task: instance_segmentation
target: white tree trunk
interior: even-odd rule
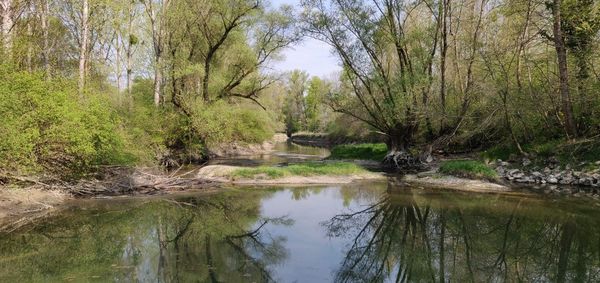
[[[83,96],[85,86],[86,70],[87,55],[88,51],[89,29],[89,0],[83,0],[82,14],[81,27],[80,50],[79,63],[79,95]]]
[[[163,24],[164,11],[168,8],[169,0],[153,2],[153,0],[144,0],[142,1],[146,8],[146,13],[148,14],[151,24],[154,54],[155,55],[154,66],[155,70],[154,85],[154,101],[156,106],[160,106],[161,98],[162,82],[163,78],[162,69],[162,40],[164,35]]]
[[[119,100],[121,100],[121,95],[122,86],[121,88],[122,72],[121,66],[122,64],[121,60],[122,52],[122,48],[121,41],[122,37],[119,35],[117,35],[116,42],[115,50],[116,54],[115,62],[116,66],[116,81],[117,89],[119,92]]]
[[[12,6],[13,0],[0,0],[0,7],[2,26],[1,24],[2,40],[2,45],[6,58],[10,58],[11,53],[12,49],[12,29],[14,24],[13,19],[13,15]]]
[[[41,8],[37,9],[39,14],[43,40],[42,47],[42,58],[46,75],[46,78],[50,79],[51,73],[50,62],[49,29],[49,0],[41,0]]]

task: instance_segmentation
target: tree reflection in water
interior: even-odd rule
[[[465,195],[416,191],[392,192],[399,190],[390,185],[388,194],[375,204],[360,211],[338,215],[323,224],[329,236],[347,238],[348,245],[343,259],[335,275],[335,282],[548,282],[600,282],[600,216],[597,210],[578,211],[577,205],[560,205],[538,199]]]
[[[132,203],[125,203],[126,209],[119,209],[119,205],[102,203],[95,208],[86,207],[86,211],[76,210],[66,213],[30,231],[0,237],[0,257],[6,260],[0,262],[0,282],[58,281],[71,280],[80,282],[100,279],[109,281],[168,282],[265,282],[274,281],[271,269],[287,257],[284,245],[286,239],[270,235],[263,227],[267,222],[271,225],[291,225],[291,220],[284,218],[260,218],[260,199],[271,192],[265,190],[260,192],[247,192],[242,199],[238,193],[223,193],[208,197],[196,197],[177,200],[147,201],[132,207]]]

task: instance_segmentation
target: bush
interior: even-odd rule
[[[388,150],[386,144],[350,144],[348,145],[339,145],[334,147],[331,151],[330,159],[356,159],[369,160],[382,161],[386,155]]]
[[[117,134],[118,119],[107,102],[92,94],[87,95],[84,100],[78,97],[74,83],[61,80],[46,81],[41,74],[32,74],[24,72],[12,72],[9,68],[1,67],[0,72],[0,114],[2,121],[0,129],[0,170],[15,171],[19,173],[32,173],[43,169],[48,172],[61,174],[82,173],[91,169],[94,165],[124,163],[129,157],[123,152],[122,138]]]
[[[233,105],[223,101],[219,101],[209,105],[198,106],[196,113],[191,119],[193,128],[196,133],[205,144],[211,146],[223,143],[235,142],[254,143],[261,143],[274,135],[274,123],[265,111],[256,107],[247,105]]]
[[[474,178],[480,178],[493,180],[498,177],[496,171],[495,171],[484,164],[478,161],[468,160],[455,160],[443,162],[440,168],[440,172],[446,174],[453,175],[461,177]]]

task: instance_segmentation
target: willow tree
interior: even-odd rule
[[[260,105],[258,98],[260,92],[275,81],[263,72],[280,51],[298,39],[295,29],[295,23],[290,8],[286,7],[279,11],[269,9],[261,0],[236,0],[227,2],[212,0],[198,1],[180,0],[172,2],[168,12],[169,19],[167,24],[168,36],[166,44],[166,51],[169,57],[170,85],[173,103],[188,116],[193,115],[194,109],[197,105],[209,105],[217,101],[236,98],[250,100]]]
[[[349,91],[343,91],[331,96],[331,104],[334,110],[351,116],[369,125],[384,136],[390,152],[385,161],[400,168],[416,165],[418,160],[410,153],[423,116],[429,101],[429,91],[432,86],[432,67],[437,48],[437,41],[439,30],[437,7],[426,1],[374,0],[363,1],[355,0],[307,0],[303,2],[304,10],[305,29],[308,34],[331,45],[342,63],[344,68],[343,74],[345,83],[349,86]]]

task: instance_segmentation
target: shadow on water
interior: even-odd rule
[[[334,187],[239,189],[228,189],[220,192],[165,199],[160,198],[83,201],[43,223],[12,234],[0,235],[0,282],[124,281],[159,282],[467,282],[513,282],[517,281],[600,282],[600,211],[595,203],[579,200],[530,198],[405,189],[382,183],[369,183]]]

